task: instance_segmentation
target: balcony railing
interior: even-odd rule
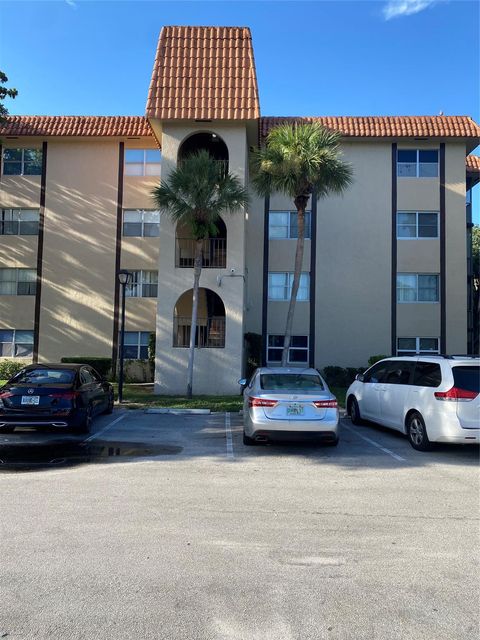
[[[202,268],[226,268],[226,238],[211,238],[203,241],[203,253]],[[190,238],[176,238],[176,247],[175,266],[181,268],[194,268],[194,263],[195,247],[196,241]]]
[[[197,328],[196,333],[195,346],[201,348],[223,348],[225,345],[225,317],[201,317],[197,319]],[[191,330],[191,317],[174,317],[174,334],[173,347],[189,347]]]

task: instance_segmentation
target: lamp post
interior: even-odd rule
[[[118,402],[122,404],[123,398],[124,350],[125,315],[125,295],[126,287],[132,280],[132,273],[127,270],[120,270],[118,273],[118,280],[122,288],[122,302],[121,313],[120,336],[119,361],[119,372],[118,395]]]

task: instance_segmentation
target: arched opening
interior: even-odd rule
[[[197,325],[195,339],[195,346],[199,348],[225,348],[225,307],[220,297],[210,289],[200,288],[199,292]],[[193,289],[188,289],[178,299],[174,308],[174,324],[173,347],[189,347],[190,342]]]
[[[193,134],[185,139],[180,146],[177,159],[178,163],[193,153],[200,150],[205,150],[216,160],[223,171],[228,172],[228,163],[229,157],[227,145],[217,133],[202,132]]]
[[[217,231],[215,235],[203,240],[202,268],[226,268],[227,232],[226,226],[222,218],[219,217],[215,224]],[[178,224],[176,230],[176,243],[175,266],[181,268],[194,268],[195,241],[192,237],[190,229],[185,225]]]

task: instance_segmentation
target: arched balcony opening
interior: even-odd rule
[[[215,224],[217,230],[216,234],[203,240],[202,264],[202,268],[226,268],[227,232],[226,226],[222,218],[218,218]],[[175,266],[179,268],[194,268],[195,246],[196,242],[193,238],[189,228],[184,225],[178,224],[176,230],[176,239]]]
[[[193,134],[185,139],[180,146],[178,153],[177,160],[179,165],[183,159],[200,150],[205,150],[218,162],[219,168],[222,173],[228,173],[228,165],[229,157],[227,145],[217,133],[202,132]]]
[[[200,288],[199,292],[197,325],[195,339],[195,346],[199,348],[225,348],[225,309],[222,299],[210,289]],[[190,343],[193,294],[193,288],[184,292],[178,299],[174,308],[174,322],[173,347],[189,347]]]

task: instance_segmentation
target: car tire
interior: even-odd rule
[[[350,416],[352,424],[357,425],[363,425],[363,420],[361,416],[359,408],[358,403],[355,397],[353,397],[349,400],[348,407],[348,412]]]
[[[256,445],[256,441],[252,438],[246,435],[244,431],[243,434],[243,444],[247,446],[252,446]]]
[[[107,407],[105,411],[103,412],[107,415],[108,415],[112,414],[114,407],[114,398],[113,391],[112,393],[109,397],[109,399]]]
[[[421,414],[417,412],[412,412],[408,418],[407,423],[407,435],[411,445],[415,449],[419,451],[430,451],[432,448],[432,444],[429,440],[425,423]]]
[[[73,429],[76,434],[86,434],[90,433],[91,426],[92,422],[92,412],[93,412],[91,404],[89,404],[86,409],[85,414],[80,424]]]

